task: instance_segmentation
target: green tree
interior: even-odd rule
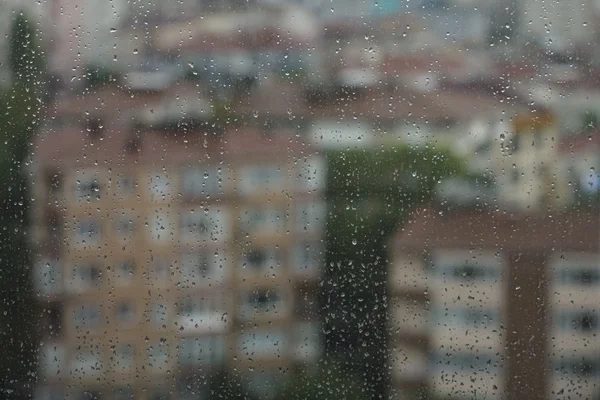
[[[32,87],[42,86],[46,71],[44,54],[36,39],[37,33],[34,27],[24,13],[19,12],[13,22],[10,34],[9,51],[9,64],[14,81]]]
[[[197,371],[188,376],[184,385],[188,393],[186,398],[192,398],[214,400],[256,400],[242,380],[226,368],[222,368],[207,374],[201,371]]]
[[[327,197],[328,209],[326,235],[326,267],[320,299],[325,321],[325,349],[328,356],[343,355],[347,366],[358,374],[366,377],[370,394],[374,398],[384,395],[388,379],[385,364],[387,353],[387,286],[388,254],[387,243],[393,233],[403,224],[410,212],[417,204],[429,201],[433,196],[436,183],[443,178],[461,172],[461,162],[446,151],[438,151],[431,148],[413,148],[404,146],[378,151],[366,151],[360,150],[328,153]]]
[[[35,321],[39,319],[31,290],[31,278],[28,267],[30,262],[27,240],[27,221],[29,200],[26,171],[30,140],[40,117],[41,101],[38,95],[42,74],[44,70],[42,53],[35,42],[35,33],[25,16],[21,12],[14,21],[10,37],[10,62],[13,78],[13,87],[6,93],[0,94],[0,149],[0,221],[0,300],[0,348],[2,348],[0,391],[2,398],[24,398],[31,389],[36,369],[34,360],[36,337]]]
[[[85,68],[84,73],[84,79],[86,88],[91,89],[97,89],[109,85],[116,80],[118,74],[104,66],[98,66],[90,65]]]
[[[274,400],[335,400],[339,399],[352,400],[364,400],[369,398],[366,387],[363,381],[348,371],[339,363],[332,361],[322,361],[319,365],[306,368],[290,376],[277,390]]]
[[[212,375],[209,379],[208,384],[208,396],[202,397],[212,400],[255,400],[255,399],[241,380],[231,373],[225,370],[221,370]]]

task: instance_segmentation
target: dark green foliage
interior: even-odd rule
[[[87,66],[84,71],[84,77],[85,87],[89,89],[97,89],[108,85],[116,79],[117,75],[114,71],[102,66]]]
[[[303,370],[296,374],[292,375],[279,387],[273,400],[335,400],[339,399],[354,400],[361,400],[369,398],[364,382],[351,374],[337,363],[330,361],[322,361],[320,364]]]
[[[187,377],[187,382],[183,384],[187,392],[187,398],[195,398],[205,400],[257,400],[250,392],[244,382],[227,369],[223,368],[212,372],[208,374],[198,371]]]
[[[23,13],[19,13],[13,22],[10,34],[9,53],[9,63],[13,79],[16,82],[34,87],[41,86],[46,72],[45,65],[45,61],[42,49],[37,44],[37,35],[35,30],[31,23]]]
[[[35,43],[35,32],[23,14],[18,14],[11,30],[10,57],[13,79],[13,86],[8,92],[0,94],[0,178],[2,182],[0,190],[0,347],[3,353],[0,362],[0,397],[8,399],[25,397],[25,393],[30,392],[36,370],[35,362],[36,322],[39,318],[31,292],[30,260],[27,240],[29,199],[26,172],[30,141],[40,114],[41,101],[39,96],[45,71],[42,53]]]
[[[387,304],[387,277],[388,255],[387,242],[417,204],[429,201],[433,195],[435,185],[440,179],[461,172],[461,162],[446,152],[433,150],[429,148],[417,149],[406,147],[397,147],[379,151],[366,151],[332,152],[327,155],[328,163],[327,195],[328,209],[326,240],[327,251],[325,276],[322,288],[321,301],[326,332],[326,353],[330,355],[346,355],[345,364],[358,374],[367,377],[370,395],[374,398],[385,394],[387,375],[385,368],[387,332],[386,314]]]
[[[202,398],[213,400],[254,400],[255,398],[250,393],[242,381],[232,374],[226,371],[219,371],[210,377],[208,383],[208,395]]]

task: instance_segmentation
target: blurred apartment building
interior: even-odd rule
[[[243,126],[221,129],[208,99],[195,83],[180,83],[163,89],[135,90],[133,84],[127,87],[112,86],[88,93],[65,96],[52,105],[53,117],[36,139],[32,189],[36,200],[32,213],[35,262],[34,283],[46,316],[37,399],[84,398],[121,399],[188,399],[199,394],[192,384],[222,368],[241,371],[252,389],[258,390],[282,371],[318,359],[321,350],[320,331],[315,295],[323,257],[324,204],[321,193],[324,183],[324,161],[314,148],[289,131]]]
[[[439,196],[466,204],[474,200],[509,210],[561,210],[572,206],[576,192],[597,193],[599,182],[598,136],[593,116],[600,113],[597,82],[586,77],[581,67],[543,58],[532,60],[522,48],[491,49],[483,39],[489,14],[467,12],[458,20],[459,7],[491,9],[492,1],[452,1],[454,9],[432,8],[403,14],[409,2],[297,2],[180,1],[146,2],[62,0],[52,3],[57,25],[49,62],[64,80],[36,143],[34,164],[36,281],[40,296],[49,311],[39,396],[44,400],[89,390],[107,397],[132,394],[162,400],[174,383],[176,395],[186,399],[186,384],[217,365],[254,367],[257,388],[273,372],[319,355],[319,341],[315,289],[323,254],[323,150],[372,149],[402,145],[448,148],[464,157],[470,174],[492,176],[490,187],[477,182],[443,182]],[[464,343],[481,345],[496,370],[471,382],[457,371],[465,396],[495,394],[508,390],[509,354],[507,323],[516,324],[507,304],[511,289],[492,284],[511,274],[515,251],[555,254],[562,248],[572,261],[580,248],[565,235],[501,246],[499,240],[476,241],[475,262],[495,270],[479,289],[476,279],[464,286],[426,268],[408,290],[404,258],[423,268],[435,261],[440,265],[461,265],[470,257],[469,236],[454,243],[451,234],[475,235],[467,221],[486,221],[491,233],[499,217],[467,214],[455,221],[447,241],[431,239],[448,225],[432,217],[417,246],[396,242],[393,320],[404,321],[394,337],[399,346],[390,363],[397,388],[426,387],[451,392],[455,372],[433,375],[444,364],[489,368]],[[431,328],[432,316],[449,326],[465,316],[474,299],[476,310],[495,306],[467,319],[496,325],[472,341],[472,331]],[[99,64],[119,79],[107,88],[85,87],[84,68]],[[535,303],[545,322],[555,317],[549,301],[543,306]],[[515,219],[519,232],[548,223]],[[456,284],[457,299],[446,300],[445,289]],[[533,334],[527,343],[549,349],[548,335],[540,345]],[[536,258],[535,266],[560,267]],[[461,354],[445,351],[456,342]],[[421,313],[435,302],[435,314]],[[541,287],[554,284],[546,273]],[[589,269],[589,259],[581,259],[582,270]],[[545,376],[538,388],[553,380]]]
[[[583,210],[553,213],[527,213],[465,209],[452,211],[424,207],[415,212],[410,222],[390,241],[391,257],[389,291],[392,299],[389,311],[390,324],[389,361],[394,396],[409,399],[426,391],[442,398],[513,399],[594,399],[600,392],[600,237],[600,217],[597,211]]]

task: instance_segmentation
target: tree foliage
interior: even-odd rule
[[[46,72],[44,54],[36,39],[37,34],[35,29],[25,14],[21,12],[14,19],[10,34],[9,51],[9,63],[12,74],[13,81],[33,87],[41,85]]]
[[[34,361],[35,353],[35,321],[39,319],[31,293],[31,279],[29,268],[30,259],[27,240],[29,195],[26,172],[30,143],[41,108],[39,93],[44,72],[44,60],[35,40],[35,31],[25,15],[21,13],[14,20],[10,36],[9,59],[13,77],[12,87],[5,93],[0,93],[0,178],[3,183],[0,187],[0,283],[0,327],[0,347],[3,351],[0,367],[2,374],[0,381],[0,390],[3,398],[23,398],[25,393],[30,391],[36,369]]]
[[[106,67],[98,65],[90,65],[85,68],[84,73],[84,77],[85,87],[89,89],[98,89],[111,84],[111,82],[115,81],[118,74],[114,71],[111,70]]]
[[[364,400],[370,397],[363,381],[350,373],[340,363],[329,360],[323,360],[320,364],[306,368],[291,376],[277,390],[274,400],[335,400],[339,399],[354,400]]]
[[[345,362],[348,367],[367,377],[371,396],[375,398],[385,394],[387,379],[385,364],[387,353],[387,283],[388,255],[387,242],[417,204],[429,201],[433,196],[436,183],[445,177],[462,172],[461,162],[448,152],[435,150],[431,148],[414,148],[404,146],[377,151],[366,151],[360,150],[328,153],[327,199],[328,209],[326,236],[326,269],[321,295],[321,305],[325,322],[326,335],[325,346],[327,355],[342,354],[347,355]]]

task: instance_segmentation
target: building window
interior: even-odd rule
[[[184,196],[193,198],[198,197],[214,195],[223,193],[224,184],[224,180],[227,179],[225,171],[221,167],[208,166],[206,167],[188,167],[183,174],[183,192]]]
[[[435,352],[431,354],[429,363],[433,370],[443,373],[460,372],[472,374],[483,372],[493,375],[497,374],[497,370],[503,366],[503,362],[499,356],[495,354],[480,352],[475,353],[467,352],[453,352],[443,353]]]
[[[459,263],[452,265],[444,265],[440,267],[438,271],[446,278],[448,278],[459,281],[472,282],[477,282],[494,281],[499,279],[498,270],[494,267],[477,263]]]
[[[283,173],[279,166],[272,165],[270,166],[247,166],[242,168],[241,170],[240,187],[243,194],[267,194],[264,192],[283,191],[285,178]]]
[[[173,227],[169,217],[168,213],[164,212],[159,212],[149,217],[149,223],[150,237],[151,241],[156,242],[163,243],[173,239]]]
[[[285,311],[283,298],[277,291],[270,289],[260,289],[247,293],[242,296],[242,303],[240,309],[240,317],[243,319],[249,319],[261,314],[267,313],[270,315],[281,316]]]
[[[274,247],[256,247],[246,252],[242,256],[242,268],[249,273],[272,273],[279,269],[281,262],[281,251],[278,247],[272,246]]]
[[[241,335],[238,341],[238,353],[248,357],[253,357],[276,358],[285,356],[287,352],[287,337],[284,332],[275,330],[276,331],[260,331],[252,333],[248,333]]]
[[[40,354],[40,361],[39,368],[49,378],[58,376],[62,376],[64,368],[64,364],[66,360],[65,356],[66,352],[64,347],[57,344],[52,343],[44,345]]]
[[[135,262],[132,260],[126,260],[120,263],[119,263],[116,269],[116,285],[121,286],[127,286],[131,284],[134,280],[135,268]]]
[[[182,212],[181,223],[181,229],[180,233],[182,241],[191,242],[221,241],[225,239],[228,233],[227,218],[224,210],[213,209],[208,211],[192,211]]]
[[[466,280],[478,280],[483,279],[486,275],[484,269],[480,267],[472,265],[463,265],[459,266],[455,266],[452,272],[452,276],[457,279]]]
[[[474,307],[467,307],[463,308],[455,308],[437,309],[431,310],[430,314],[431,322],[438,326],[451,326],[477,328],[498,328],[500,323],[499,318],[499,311],[492,309],[481,309]]]
[[[102,280],[102,271],[100,266],[93,263],[87,264],[76,266],[73,272],[73,276],[71,286],[72,290],[79,292],[83,292],[95,288],[99,288],[101,284]]]
[[[308,203],[301,203],[296,205],[296,228],[298,232],[317,232],[323,229],[325,222],[326,213],[325,206],[322,202],[310,202]]]
[[[202,314],[210,314],[217,312],[224,311],[224,302],[222,297],[217,294],[214,294],[207,297],[197,298],[185,298],[180,301],[179,306],[179,315],[186,318],[190,318]]]
[[[162,173],[150,177],[148,181],[150,200],[153,202],[163,202],[167,200],[171,197],[171,193],[173,189],[168,177],[167,174]]]
[[[182,279],[189,282],[197,282],[208,277],[211,273],[212,267],[209,255],[204,253],[195,253],[193,254],[186,254],[183,259],[182,264]]]
[[[582,311],[562,311],[558,313],[558,321],[561,329],[565,330],[576,331],[584,333],[592,333],[597,331],[600,326],[600,317],[599,313],[589,310]]]
[[[135,179],[131,176],[127,175],[123,175],[117,182],[116,189],[117,194],[120,199],[125,199],[129,197],[134,194],[137,183]]]
[[[171,265],[170,261],[166,259],[160,258],[154,258],[150,264],[150,278],[154,281],[153,285],[162,284],[166,284],[170,278],[171,272],[170,274]]]
[[[319,242],[302,242],[294,246],[292,262],[296,271],[303,273],[306,272],[312,273],[320,271],[323,261],[324,254],[323,253],[323,245]]]
[[[80,245],[91,244],[96,244],[99,242],[101,235],[101,229],[100,224],[96,221],[91,219],[83,218],[76,224],[76,243]]]
[[[75,188],[76,195],[78,200],[81,201],[87,202],[100,200],[101,192],[101,185],[98,179],[87,177],[83,177],[76,181]]]
[[[168,324],[169,318],[169,307],[164,303],[160,303],[156,302],[151,305],[150,312],[150,319],[152,323],[155,327],[164,327]]]
[[[157,371],[161,371],[165,372],[168,370],[169,356],[167,346],[165,341],[160,341],[155,343],[148,348],[148,364],[152,370]]]
[[[566,267],[560,270],[560,277],[563,284],[582,285],[596,285],[600,284],[600,269],[593,267],[585,268],[587,267]]]
[[[100,375],[102,371],[102,363],[100,355],[98,352],[90,349],[91,350],[82,350],[75,354],[70,363],[70,371],[72,375],[81,376],[93,376]]]
[[[600,359],[596,358],[583,357],[579,359],[566,359],[555,361],[555,373],[563,375],[574,376],[585,378],[590,378],[600,376]]]
[[[406,379],[421,379],[426,376],[427,368],[427,358],[425,354],[417,348],[405,346],[407,347],[398,347],[393,349],[390,357],[394,375]]]
[[[116,233],[121,237],[125,237],[129,238],[129,237],[133,236],[135,229],[135,224],[132,218],[128,213],[122,212],[116,219],[115,225]]]
[[[320,324],[317,322],[304,322],[296,321],[294,332],[294,346],[295,356],[301,359],[308,359],[313,360],[319,356],[321,347],[320,342]]]
[[[131,371],[134,366],[134,361],[135,355],[134,346],[130,344],[123,344],[116,347],[115,352],[113,359],[114,364],[114,368],[116,371],[123,372]]]
[[[135,312],[134,305],[129,301],[122,301],[117,304],[115,312],[116,318],[119,323],[126,325],[131,324],[134,320],[135,316]]]
[[[224,360],[225,349],[224,336],[209,336],[207,337],[187,337],[181,339],[179,349],[179,360],[182,365],[187,366],[212,365],[213,366],[223,364]]]
[[[205,297],[194,296],[181,299],[178,304],[178,317],[177,322],[182,332],[193,332],[197,333],[204,332],[209,333],[224,332],[227,322],[227,310],[225,297],[218,293],[214,293]]]
[[[240,228],[242,232],[251,236],[256,234],[275,233],[282,233],[285,228],[285,216],[283,210],[277,208],[261,207],[254,207],[242,210],[240,217]]]
[[[91,304],[87,303],[79,306],[75,311],[75,327],[82,329],[97,329],[100,325],[100,307],[96,304]]]
[[[186,286],[204,285],[208,285],[222,282],[225,275],[225,268],[224,258],[218,250],[212,253],[205,252],[197,253],[188,253],[183,256],[181,267],[181,274],[182,284]]]

